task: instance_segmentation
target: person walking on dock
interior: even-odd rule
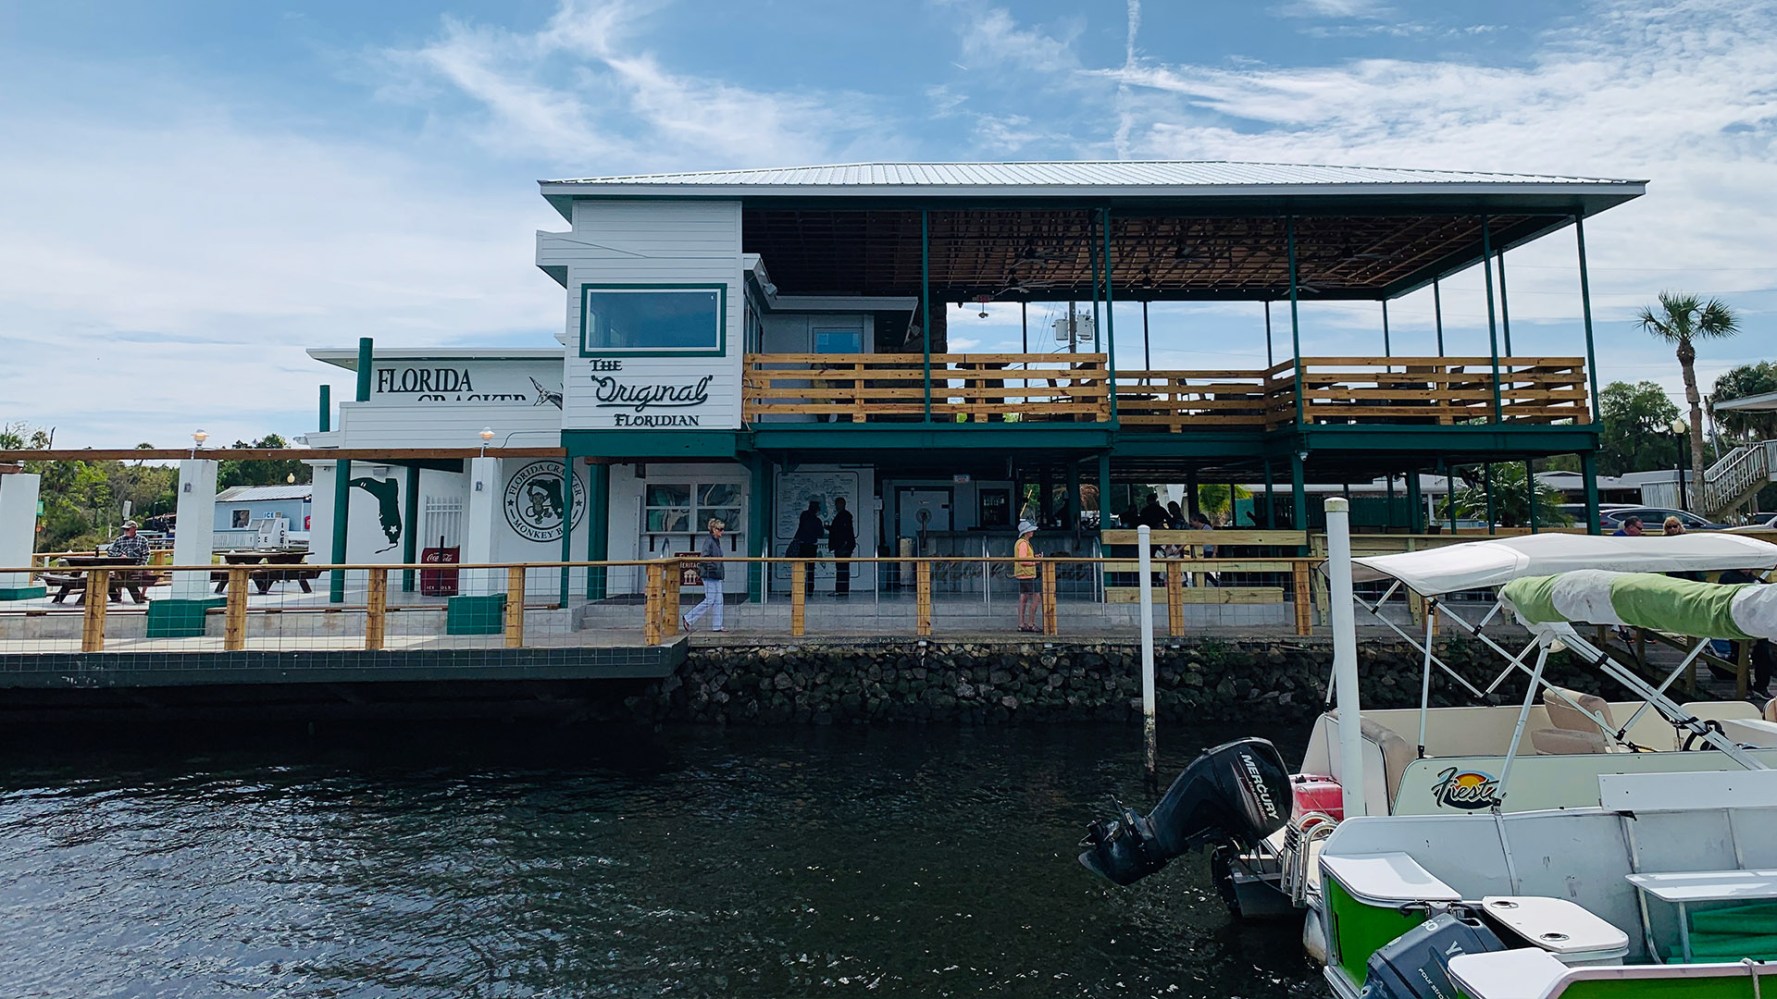
[[[815,567],[812,560],[818,553],[819,542],[826,529],[820,518],[820,501],[812,498],[800,516],[798,526],[790,545],[789,557],[811,560],[805,569],[804,582],[805,594],[812,594],[814,590]]]
[[[1027,520],[1018,525],[1019,536],[1015,544],[1014,554],[1015,558],[1013,574],[1018,583],[1019,591],[1019,632],[1037,632],[1041,630],[1039,623],[1040,609],[1037,556],[1032,541],[1036,528],[1035,524]]]
[[[849,596],[851,564],[843,560],[851,558],[856,549],[856,533],[852,516],[847,509],[844,497],[835,497],[833,501],[835,508],[833,518],[827,528],[829,548],[836,560],[834,589],[836,596]]]
[[[700,562],[699,571],[705,590],[704,600],[682,617],[681,622],[687,632],[694,631],[694,625],[707,613],[711,616],[711,632],[723,632],[723,581],[724,573],[721,541],[725,524],[719,519],[712,518],[708,522],[708,534],[700,545],[700,554],[705,561]]]

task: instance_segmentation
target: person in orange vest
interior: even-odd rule
[[[1031,540],[1037,528],[1034,523],[1025,520],[1018,524],[1019,535],[1014,548],[1015,561],[1013,574],[1018,583],[1019,591],[1019,632],[1037,632],[1041,630],[1038,622],[1040,611],[1037,554]]]

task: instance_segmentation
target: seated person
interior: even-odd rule
[[[1624,519],[1621,526],[1611,536],[1625,536],[1638,537],[1643,536],[1643,526],[1639,517],[1631,516]]]
[[[149,561],[150,551],[147,542],[137,536],[137,524],[133,521],[126,521],[123,526],[123,535],[111,542],[107,549],[108,554],[114,557],[131,559],[135,565],[144,565]]]

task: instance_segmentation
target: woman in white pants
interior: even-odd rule
[[[712,518],[708,523],[708,536],[701,542],[700,553],[706,561],[700,562],[700,573],[705,590],[704,600],[681,619],[687,633],[694,630],[693,625],[707,613],[711,615],[711,632],[723,632],[723,570],[721,540],[725,525],[721,520]]]

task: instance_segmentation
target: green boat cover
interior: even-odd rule
[[[1501,601],[1526,625],[1574,623],[1632,626],[1697,637],[1735,639],[1772,637],[1777,628],[1777,587],[1697,582],[1651,573],[1626,573],[1597,570],[1578,570],[1557,575],[1521,578],[1500,588]]]

